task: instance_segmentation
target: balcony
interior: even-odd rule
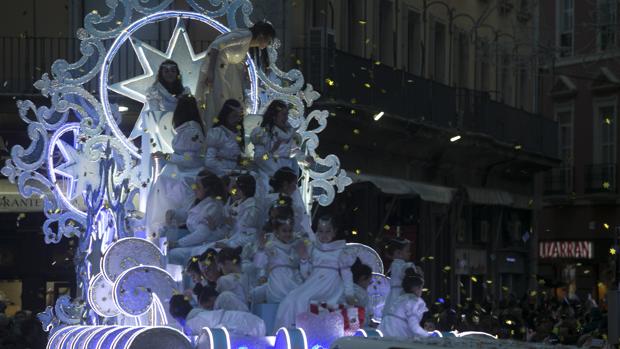
[[[0,91],[1,95],[27,95],[36,94],[40,92],[34,88],[33,83],[40,78],[42,74],[46,72],[51,74],[51,64],[58,59],[64,59],[71,63],[75,62],[81,57],[79,40],[72,38],[44,38],[0,37]],[[110,74],[113,81],[121,81],[142,74],[142,69],[130,44],[125,44],[119,51],[115,57]],[[142,40],[148,44],[165,52],[169,40]],[[192,41],[195,52],[201,52],[209,46],[209,40]],[[97,78],[84,85],[86,89],[92,92],[97,90]],[[95,60],[91,59],[83,68],[84,72],[93,65]],[[105,44],[110,44],[112,40],[108,40]]]
[[[557,123],[540,115],[530,113],[491,100],[486,92],[454,88],[438,82],[420,77],[399,69],[395,69],[373,61],[337,50],[300,48],[293,50],[294,57],[302,62],[301,68],[308,82],[321,92],[323,97],[346,103],[354,104],[424,122],[436,126],[486,134],[502,142],[514,145],[520,145],[523,150],[556,159],[559,153],[557,149],[558,140]]]
[[[544,195],[560,195],[569,194],[574,191],[573,182],[574,184],[574,172],[573,167],[562,167],[558,168],[554,168],[549,171],[545,173],[544,180]]]
[[[616,164],[594,164],[586,166],[585,171],[585,193],[617,193],[617,185]]]

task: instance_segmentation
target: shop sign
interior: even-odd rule
[[[539,258],[564,258],[587,259],[593,259],[593,245],[591,241],[544,241],[539,243]]]
[[[43,199],[38,197],[25,198],[17,194],[5,194],[0,196],[0,212],[33,212],[37,211],[42,212],[43,210]]]

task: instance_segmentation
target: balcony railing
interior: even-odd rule
[[[454,88],[435,81],[420,77],[399,69],[391,68],[377,62],[337,50],[305,48],[293,49],[294,61],[302,61],[301,68],[307,81],[322,93],[323,97],[363,105],[408,118],[420,120],[441,127],[458,128],[462,130],[487,134],[501,141],[520,146],[524,150],[541,154],[556,159],[558,139],[557,123],[540,115],[530,113],[491,100],[486,92]]]
[[[0,87],[0,94],[16,95],[39,93],[32,84],[46,72],[51,74],[51,64],[58,59],[64,59],[71,63],[76,62],[82,55],[80,51],[80,41],[74,38],[40,38],[0,37]],[[117,82],[142,74],[142,69],[130,44],[126,43],[118,52],[114,59],[110,74],[112,81]],[[148,44],[165,52],[169,40],[142,40]],[[207,48],[210,42],[205,40],[192,41],[195,52],[202,52]],[[97,90],[97,81],[94,79],[84,86],[92,92]],[[88,63],[82,68],[84,72],[91,68],[95,60],[91,58]]]
[[[617,191],[616,164],[595,164],[586,166],[585,177],[585,191],[588,193],[616,193]]]
[[[574,182],[574,174],[573,167],[562,167],[558,168],[554,168],[545,173],[544,181],[545,179],[544,194],[549,195],[571,194],[574,190],[573,184]]]

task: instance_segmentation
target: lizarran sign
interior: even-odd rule
[[[593,243],[590,241],[541,241],[539,244],[539,258],[544,259],[556,258],[577,259],[593,259]]]

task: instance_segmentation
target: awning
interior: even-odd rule
[[[498,206],[505,206],[526,209],[531,209],[530,200],[527,196],[517,194],[513,194],[505,191],[482,188],[466,187],[470,203]]]
[[[452,201],[453,194],[456,190],[452,188],[423,183],[390,177],[363,174],[357,175],[354,173],[349,174],[354,183],[367,182],[371,182],[383,192],[387,194],[400,195],[419,195],[422,200],[444,204],[448,204]]]

